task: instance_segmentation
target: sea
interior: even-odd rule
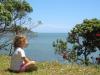
[[[25,48],[24,48],[27,58],[28,56],[31,60],[40,61],[38,62],[47,61],[57,61],[63,63],[64,62],[64,58],[63,60],[62,56],[59,55],[55,53],[55,51],[52,45],[53,45],[53,41],[56,41],[57,39],[61,39],[65,41],[68,39],[65,39],[69,36],[68,35],[67,33],[38,33],[34,34],[30,33],[28,36],[27,34],[28,38],[28,46]],[[8,39],[9,38],[13,39],[14,38],[13,34],[6,34],[2,36],[0,36],[0,43]],[[98,58],[99,53],[100,55],[100,50],[96,50],[98,51],[94,53],[91,53],[89,57],[91,62],[96,60],[95,59],[97,56]],[[6,50],[2,50],[1,49],[0,54],[6,54],[10,52]],[[68,49],[71,49],[72,47],[72,46],[69,42],[67,45]],[[91,56],[95,57],[94,58],[92,61]]]
[[[67,35],[67,33],[37,33],[35,37],[34,35],[33,39],[32,36],[29,40],[29,44],[27,48],[25,48],[26,55],[33,60],[38,61],[61,61],[59,62],[63,61],[63,59],[60,55],[56,54],[54,49],[52,45],[53,41],[56,41],[57,39],[61,39],[65,41],[66,41]]]
[[[25,48],[24,48],[26,56],[30,58],[31,60],[40,61],[38,62],[42,61],[40,62],[45,61],[58,61],[63,62],[63,60],[62,56],[59,55],[55,53],[55,51],[52,45],[54,40],[55,42],[57,39],[61,39],[65,41],[66,41],[67,35],[68,37],[67,33],[27,33],[25,34],[28,38],[28,46]],[[7,34],[1,35],[0,38],[0,43],[3,43],[5,41],[10,39],[10,40],[14,39],[14,34],[8,33]],[[8,51],[10,47],[8,47],[8,50],[0,50],[0,54],[9,54],[9,51]]]

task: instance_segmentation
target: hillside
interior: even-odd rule
[[[100,66],[94,66],[92,65],[87,67],[85,66],[81,66],[73,64],[67,65],[69,64],[61,64],[57,62],[50,62],[52,63],[48,62],[39,62],[37,63],[38,69],[37,71],[30,72],[16,73],[12,73],[8,71],[7,72],[7,68],[8,68],[10,64],[9,65],[10,61],[10,57],[9,56],[1,55],[0,56],[0,75],[100,75]]]

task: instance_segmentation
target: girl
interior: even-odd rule
[[[20,36],[16,36],[14,40],[14,46],[15,50],[12,56],[11,57],[11,61],[10,70],[15,72],[19,72],[30,71],[36,70],[37,68],[35,65],[36,62],[34,61],[32,61],[27,58],[23,49],[24,48],[27,46],[28,42],[27,43],[27,38],[25,36],[19,35]]]

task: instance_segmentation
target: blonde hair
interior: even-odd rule
[[[14,39],[14,48],[20,47],[23,48],[25,46],[27,39],[25,36],[21,35],[17,35]]]

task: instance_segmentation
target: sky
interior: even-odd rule
[[[32,29],[33,31],[43,33],[66,33],[70,31],[76,24],[82,23],[82,20],[87,19],[97,18],[100,19],[100,0],[28,0],[28,1],[33,8],[33,12],[30,15],[31,19],[32,17],[32,22],[34,25],[37,21],[41,20],[42,22],[42,24],[34,28],[34,26]]]

